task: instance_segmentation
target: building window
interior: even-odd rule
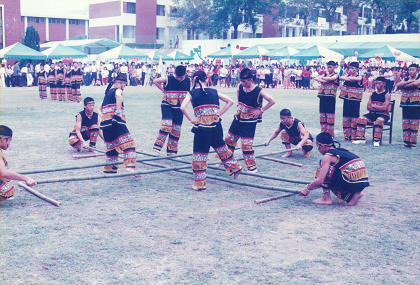
[[[25,18],[24,16],[23,16],[21,16],[21,22],[23,22],[24,24]],[[1,12],[1,7],[0,10]],[[0,16],[1,16],[1,15],[0,14]]]
[[[165,16],[165,5],[157,5],[157,16]]]
[[[156,39],[159,40],[163,40],[164,38],[164,32],[165,28],[156,28]]]
[[[128,2],[127,3],[127,13],[135,14],[136,12],[136,3]]]
[[[65,19],[55,18],[49,18],[49,23],[52,24],[66,24],[66,20]]]
[[[227,32],[225,32],[227,31],[223,32],[223,39],[227,39]]]
[[[69,22],[69,24],[76,25],[84,25],[85,23],[85,21],[84,20],[70,19]]]
[[[334,16],[333,22],[336,23],[341,23],[341,14],[337,12],[336,13],[335,11]]]
[[[30,23],[45,23],[45,18],[39,17],[27,17],[27,22]]]
[[[134,38],[135,36],[135,26],[123,26],[123,38]]]

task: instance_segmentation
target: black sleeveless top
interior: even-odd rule
[[[194,114],[197,119],[197,124],[193,125],[192,133],[195,129],[208,130],[214,129],[220,121],[219,114],[220,109],[219,104],[218,90],[211,88],[205,88],[205,94],[200,87],[195,89],[192,89],[189,93],[194,110]]]
[[[280,123],[280,130],[286,130],[287,133],[290,137],[295,138],[299,138],[303,137],[303,136],[298,129],[298,124],[300,123],[304,126],[303,122],[295,118],[292,120],[294,120],[292,126],[289,127],[282,123]],[[313,138],[311,134],[310,134],[308,139],[312,141],[313,141]]]
[[[82,111],[77,114],[80,114],[82,119],[82,123],[81,124],[82,127],[81,131],[83,132],[85,127],[86,128],[89,129],[92,125],[97,124],[98,120],[98,113],[94,112],[93,113],[91,118],[89,118],[86,114],[85,110]],[[77,115],[76,116],[77,118]]]
[[[259,123],[262,122],[262,115],[257,118],[251,118],[250,116],[253,111],[262,109],[262,98],[260,95],[262,88],[255,86],[255,88],[249,92],[244,91],[243,87],[240,83],[239,87],[238,106],[237,114],[240,122],[255,122]]]
[[[163,101],[167,102],[170,105],[179,107],[184,99],[189,90],[190,90],[191,86],[190,78],[186,77],[183,81],[178,81],[173,75],[169,75],[167,79],[167,83],[164,87],[165,92],[164,90],[165,95]]]
[[[389,93],[386,91],[378,94],[376,91],[372,93],[371,98],[372,104],[376,106],[380,106],[384,104],[385,100],[385,96]],[[389,110],[385,110],[387,111],[370,111],[370,113],[379,114],[381,114],[389,116]]]

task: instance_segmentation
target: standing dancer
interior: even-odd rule
[[[126,172],[133,172],[136,165],[135,143],[126,125],[126,119],[124,111],[123,96],[123,91],[127,83],[127,79],[123,74],[119,74],[112,83],[109,84],[105,92],[105,96],[102,103],[97,109],[99,116],[103,118],[100,124],[107,150],[106,155],[106,162],[110,163],[118,161],[118,154],[122,152],[124,155],[124,165],[126,169]],[[117,173],[118,167],[117,165],[108,165],[104,167],[104,174]]]
[[[339,74],[335,73],[335,69],[336,63],[333,61],[329,61],[327,64],[327,72],[322,76],[318,76],[313,79],[321,83],[321,86],[318,93],[319,100],[319,108],[320,118],[321,132],[326,132],[330,133],[333,138],[334,136],[335,114],[336,99],[336,95],[339,84]]]
[[[364,90],[363,85],[363,78],[358,74],[359,66],[359,62],[353,62],[350,64],[349,75],[340,77],[340,80],[344,81],[340,94],[339,98],[344,99],[343,108],[343,126],[344,138],[341,140],[351,140],[356,138],[357,125],[357,121],[360,116],[360,103],[362,99]]]
[[[57,85],[56,74],[55,65],[52,63],[50,66],[50,70],[48,73],[48,82],[50,87],[50,91],[51,99],[53,100],[57,100],[57,92],[56,83]]]
[[[403,123],[402,121],[404,147],[415,149],[417,144],[419,126],[420,114],[420,80],[417,79],[418,73],[418,68],[419,68],[417,64],[411,64],[408,69],[409,77],[404,80],[400,81],[396,86],[402,90],[400,105],[402,107],[402,111]]]
[[[193,89],[188,94],[181,105],[180,109],[193,125],[192,131],[194,134],[194,141],[192,165],[195,183],[191,187],[197,191],[202,191],[206,190],[206,176],[207,162],[210,145],[216,151],[222,162],[225,168],[226,172],[230,175],[234,174],[234,180],[238,177],[242,169],[235,159],[231,150],[228,148],[223,139],[223,131],[220,117],[233,105],[234,101],[227,96],[220,93],[215,89],[211,88],[203,88],[203,85],[207,83],[208,79],[205,71],[198,71],[194,73]],[[190,100],[194,109],[194,118],[191,117],[187,110],[187,107]],[[221,111],[219,107],[219,99],[226,103]]]
[[[58,68],[56,72],[57,78],[57,89],[58,97],[59,101],[64,101],[66,100],[65,95],[65,77],[64,72],[63,63],[64,62],[60,61],[58,63]]]
[[[164,145],[167,137],[169,136],[167,144],[167,155],[173,155],[178,153],[178,144],[180,137],[183,118],[183,114],[180,109],[182,103],[191,87],[190,78],[186,77],[186,70],[185,66],[180,65],[176,67],[174,75],[170,75],[167,77],[160,77],[153,82],[164,94],[161,105],[162,119],[162,124],[153,148],[155,152],[159,153]]]
[[[47,73],[44,69],[44,63],[41,63],[40,66],[40,71],[37,76],[38,77],[39,95],[41,99],[47,99]]]
[[[383,126],[389,119],[389,105],[391,96],[387,87],[387,80],[381,76],[376,78],[376,91],[372,93],[370,97],[367,105],[367,109],[369,113],[364,115],[358,119],[357,123],[357,127],[356,138],[351,142],[354,144],[366,144],[365,135],[365,131],[367,123],[370,122],[374,124],[374,137],[373,141],[374,146],[380,146],[380,142],[382,135]]]
[[[66,65],[65,72],[65,82],[64,84],[67,97],[67,100],[72,101],[73,101],[73,98],[71,84],[71,76],[72,74],[71,65]]]
[[[81,99],[80,87],[83,82],[83,74],[81,70],[78,66],[78,62],[74,62],[73,67],[74,65],[74,69],[71,72],[71,81],[72,89],[73,101],[79,103],[81,102],[82,98]]]
[[[226,138],[224,140],[233,153],[240,137],[242,141],[241,146],[244,158],[244,166],[247,166],[249,172],[257,172],[257,164],[255,158],[253,145],[256,127],[257,123],[262,122],[262,116],[263,112],[269,109],[275,103],[274,99],[254,83],[252,79],[253,78],[252,71],[245,67],[240,73],[240,84],[237,91],[238,105],[238,109],[235,115]],[[269,102],[263,107],[262,104],[264,99]]]

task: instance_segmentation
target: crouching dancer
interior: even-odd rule
[[[280,120],[281,122],[276,130],[264,144],[268,146],[271,141],[277,137],[280,132],[281,134],[281,138],[283,143],[287,149],[291,149],[291,144],[296,145],[296,150],[298,151],[302,150],[305,157],[309,157],[310,153],[313,148],[313,139],[310,133],[306,129],[303,123],[299,119],[291,117],[291,111],[287,109],[280,110]],[[281,157],[289,157],[293,156],[293,152],[289,151]]]
[[[359,157],[345,149],[341,148],[335,148],[334,142],[330,134],[326,132],[321,132],[316,138],[316,143],[319,151],[323,156],[316,173],[316,179],[300,191],[301,195],[305,196],[309,195],[309,191],[321,187],[323,188],[323,197],[312,201],[315,203],[322,204],[332,204],[330,194],[330,190],[336,195],[339,202],[345,201],[347,205],[351,206],[356,205],[363,194],[362,192],[364,188],[369,186],[367,171],[363,162]]]
[[[16,193],[16,189],[10,182],[10,180],[17,180],[24,181],[29,186],[34,186],[37,184],[35,180],[27,176],[16,173],[8,169],[8,164],[5,157],[3,155],[3,150],[7,150],[10,145],[12,139],[13,131],[8,127],[0,124],[0,155],[2,159],[0,161],[0,201],[12,199],[12,196]]]
[[[102,103],[98,108],[98,114],[102,117],[101,126],[107,151],[106,154],[106,162],[110,163],[118,161],[118,154],[122,152],[124,153],[124,165],[126,169],[126,172],[133,172],[135,168],[136,164],[135,143],[126,125],[126,117],[124,112],[123,95],[123,91],[127,83],[127,79],[125,75],[119,74],[112,83],[109,84],[105,92],[105,96]],[[104,167],[104,174],[117,173],[118,168],[117,165],[108,165]]]
[[[208,165],[207,161],[210,145],[216,151],[224,166],[226,171],[230,175],[234,175],[235,180],[243,169],[237,162],[233,155],[232,151],[228,148],[223,139],[223,132],[220,117],[233,105],[234,101],[225,95],[219,93],[216,89],[210,88],[203,88],[203,85],[206,84],[208,79],[205,72],[199,71],[194,73],[193,89],[187,95],[181,105],[180,109],[187,118],[193,125],[192,132],[194,133],[193,154],[192,165],[194,176],[194,183],[191,187],[197,191],[202,191],[206,190],[206,169]],[[191,117],[187,110],[187,107],[190,100],[194,109],[194,118]],[[227,103],[220,111],[219,104],[219,99]]]

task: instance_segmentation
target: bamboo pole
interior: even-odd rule
[[[26,190],[39,198],[40,198],[58,207],[62,206],[62,203],[57,201],[42,194],[28,186],[22,182],[19,182],[18,185],[22,187]]]
[[[297,194],[295,193],[289,193],[284,195],[268,198],[259,200],[255,200],[255,204],[258,204],[267,202],[275,200],[282,198],[292,196]]]
[[[267,160],[273,161],[285,164],[293,165],[295,166],[302,167],[303,165],[304,164],[292,162],[284,160],[274,158],[263,156],[259,158],[261,158]]]
[[[74,158],[87,158],[101,156],[105,156],[105,154],[103,153],[93,153],[89,154],[85,154],[78,155],[76,154],[71,156]]]

